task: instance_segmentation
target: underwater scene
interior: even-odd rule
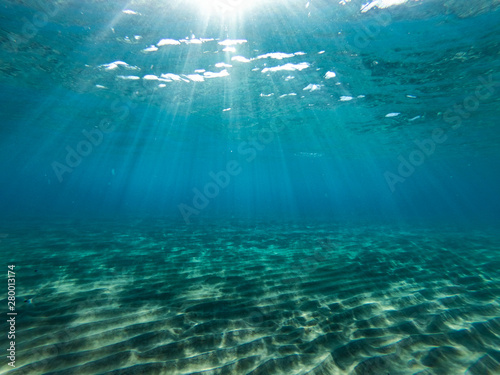
[[[0,375],[137,375],[494,375],[500,372],[500,1],[496,0],[46,0],[1,0],[0,5],[0,247],[2,257]]]

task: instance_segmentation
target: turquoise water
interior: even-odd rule
[[[243,2],[238,0],[198,1],[62,2],[5,1],[0,8],[0,115],[0,245],[5,265],[16,265],[16,367],[4,357],[0,372],[16,374],[476,374],[500,374],[500,228],[499,169],[500,16],[495,1],[304,1],[292,0]],[[2,348],[11,346],[6,334],[2,338]],[[2,304],[7,309],[7,294],[3,291]]]

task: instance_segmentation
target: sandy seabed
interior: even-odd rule
[[[459,374],[482,375],[500,374],[500,234],[490,231],[377,225],[301,224],[262,223],[258,224],[220,223],[187,226],[158,221],[140,221],[124,224],[105,222],[75,222],[62,224],[46,222],[12,223],[6,228],[0,246],[16,266],[16,369],[11,369],[3,358],[0,373],[57,375],[76,374],[205,374],[284,374],[422,375]],[[2,331],[7,333],[7,325],[2,322]]]

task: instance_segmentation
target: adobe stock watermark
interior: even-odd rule
[[[373,39],[374,39],[379,35],[382,30],[382,28],[388,26],[392,21],[392,17],[389,11],[379,11],[373,15],[374,23],[361,23],[361,26],[355,28],[356,35],[354,37],[354,46],[360,49],[367,48]]]
[[[70,173],[82,163],[83,159],[91,154],[95,148],[99,146],[103,141],[105,134],[111,133],[116,129],[117,125],[112,119],[105,118],[100,121],[100,123],[90,130],[85,129],[82,131],[83,139],[74,147],[67,145],[66,148],[66,155],[63,163],[55,160],[50,164],[59,182],[63,182],[65,173]],[[134,108],[137,104],[130,102],[124,103],[117,99],[113,101],[110,107],[111,111],[118,116],[113,120],[120,121],[124,121],[129,116],[130,108]]]
[[[403,183],[415,172],[417,167],[421,166],[435,151],[437,145],[445,142],[448,138],[447,132],[441,128],[435,128],[430,137],[422,141],[418,140],[413,140],[417,148],[410,152],[407,158],[401,155],[398,156],[399,164],[396,173],[388,171],[384,172],[384,177],[392,193],[395,191],[395,188],[398,183]],[[493,79],[493,75],[491,74],[486,77],[481,76],[477,78],[479,82],[473,94],[468,95],[461,103],[456,103],[443,114],[443,118],[446,123],[451,125],[451,130],[455,130],[460,128],[464,119],[468,119],[473,112],[477,111],[481,103],[491,97],[495,92],[495,87],[498,83]]]
[[[50,18],[54,17],[59,11],[58,5],[56,2],[37,0],[34,3],[42,9],[38,11],[29,19],[26,17],[22,17],[21,20],[23,23],[20,34],[9,33],[9,39],[13,50],[17,52],[19,47],[26,44],[39,33],[38,32],[48,24]]]
[[[210,201],[216,198],[220,193],[224,189],[229,185],[232,179],[240,174],[244,170],[241,164],[237,159],[232,159],[226,163],[225,168],[217,172],[209,171],[210,181],[206,182],[202,189],[194,188],[192,190],[194,194],[190,205],[183,203],[179,204],[178,208],[186,224],[191,224],[190,216],[197,215],[209,205]],[[282,131],[285,127],[284,123],[277,124],[273,123],[267,128],[261,129],[256,136],[251,137],[246,141],[241,142],[237,149],[239,155],[245,157],[246,163],[251,163],[256,159],[258,152],[263,151],[275,138],[278,133]]]

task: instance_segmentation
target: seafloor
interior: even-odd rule
[[[483,375],[500,374],[500,236],[493,230],[364,224],[356,225],[286,223],[253,223],[221,222],[202,225],[174,225],[164,221],[139,221],[126,223],[55,222],[12,223],[5,227],[0,246],[16,266],[17,301],[16,369],[11,371],[3,360],[0,372],[12,374],[173,374],[323,374],[389,375],[408,374],[460,374]]]

